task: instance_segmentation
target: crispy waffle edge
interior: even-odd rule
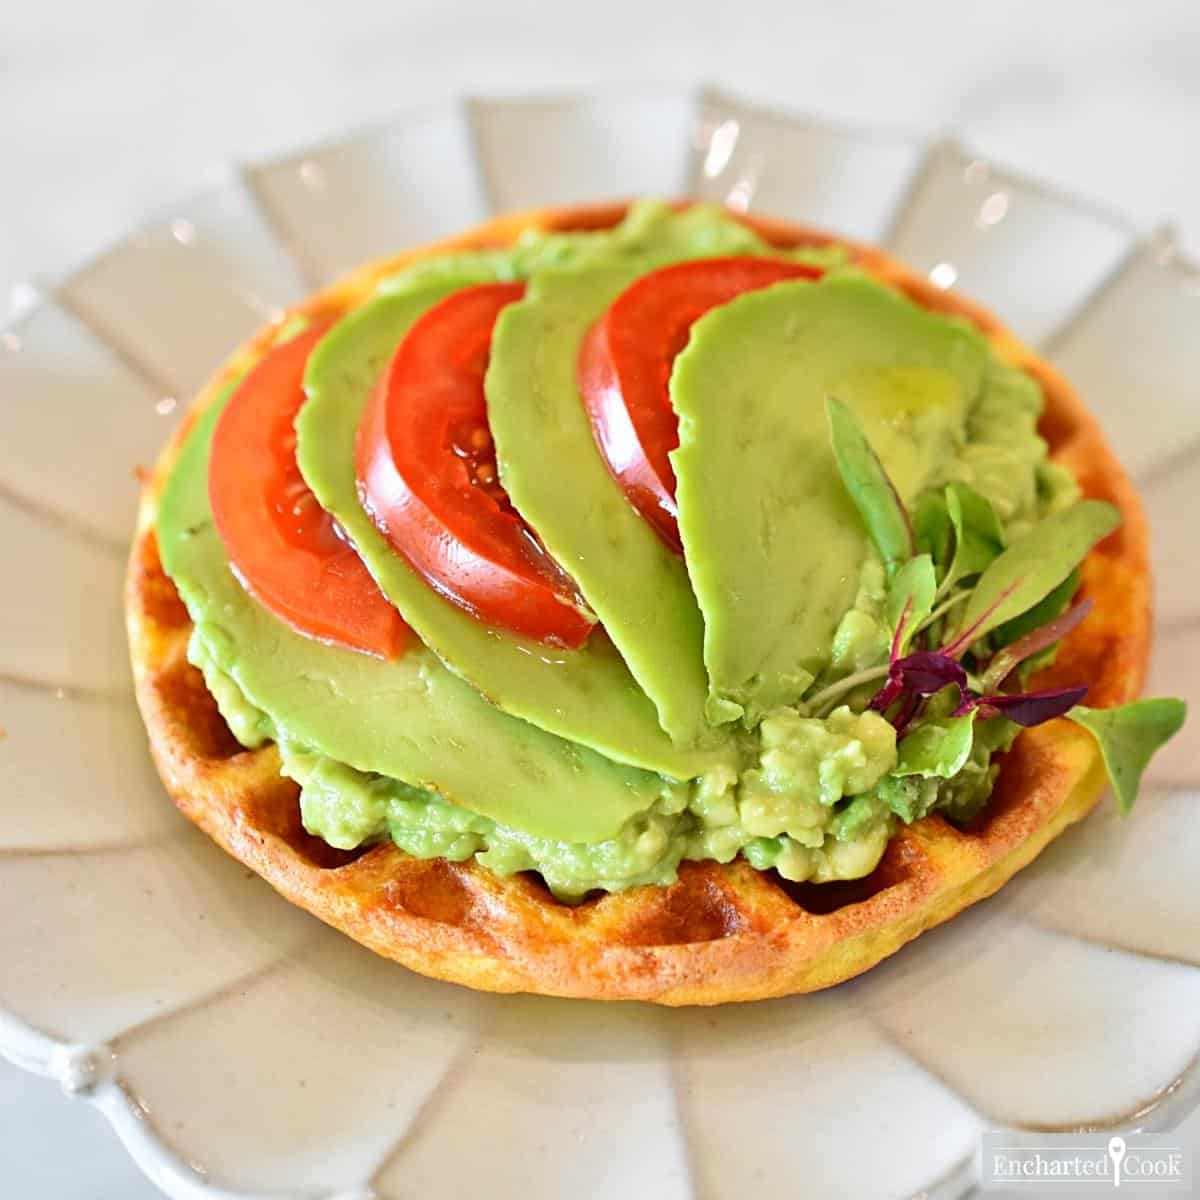
[[[186,653],[189,617],[160,563],[153,529],[158,499],[188,428],[227,380],[259,358],[279,326],[271,326],[241,347],[201,393],[144,484],[127,578],[126,615],[136,692],[155,762],[169,795],[188,818],[288,899],[374,951],[419,973],[483,990],[695,1006],[816,991],[862,973],[923,932],[994,892],[1068,826],[1089,813],[1105,787],[1102,765],[1092,737],[1063,719],[1022,733],[1004,760],[993,799],[977,828],[956,830],[937,814],[900,830],[870,878],[847,883],[796,886],[746,864],[684,863],[675,884],[606,895],[573,908],[556,902],[536,876],[499,877],[474,864],[415,860],[388,843],[351,853],[334,850],[302,830],[296,785],[281,776],[275,747],[246,751],[234,741]],[[1150,648],[1150,582],[1147,529],[1140,502],[1097,425],[1063,378],[1008,333],[984,308],[933,286],[874,248],[850,245],[860,266],[931,308],[965,317],[984,331],[1002,356],[1036,375],[1047,395],[1041,430],[1055,459],[1072,471],[1087,494],[1118,505],[1124,525],[1092,552],[1084,566],[1082,590],[1096,601],[1092,617],[1069,637],[1055,665],[1038,680],[1040,685],[1088,680],[1092,705],[1107,706],[1131,700],[1142,689]],[[338,313],[368,296],[379,278],[421,258],[449,250],[509,245],[523,230],[601,228],[621,218],[624,203],[539,210],[496,218],[464,235],[366,266],[309,299],[288,314]],[[830,235],[785,222],[738,216],[777,245],[825,244]]]

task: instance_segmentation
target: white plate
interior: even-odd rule
[[[365,135],[232,173],[49,290],[0,337],[0,541],[19,586],[0,587],[0,789],[11,815],[0,836],[0,1051],[102,1108],[144,1169],[173,1197],[340,1196],[675,1197],[777,1194],[899,1196],[932,1189],[950,1197],[969,1187],[981,1128],[1172,1127],[1197,1101],[1200,1045],[1200,732],[1194,723],[1155,763],[1134,819],[1122,823],[1107,805],[1004,890],[859,980],[820,995],[706,1012],[484,996],[425,980],[380,960],[288,905],[174,814],[151,769],[131,695],[120,616],[122,559],[135,503],[134,467],[150,461],[191,393],[238,340],[306,291],[363,259],[450,232],[499,208],[640,193],[690,194],[820,224],[885,245],[935,279],[988,302],[1076,381],[1142,488],[1155,526],[1159,622],[1152,691],[1200,696],[1200,578],[1194,530],[1200,494],[1200,277],[1161,235],[1146,237],[1116,216],[980,161],[957,145],[845,129],[749,107],[721,94],[663,90],[526,102],[481,100],[412,114]]]

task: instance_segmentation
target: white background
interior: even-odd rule
[[[53,279],[137,223],[156,215],[221,162],[302,147],[376,121],[409,105],[456,94],[576,90],[594,84],[712,81],[750,97],[854,122],[964,133],[978,150],[1125,211],[1145,226],[1172,219],[1192,252],[1200,251],[1200,0],[921,0],[801,2],[606,0],[584,6],[567,0],[337,0],[333,3],[213,0],[197,5],[169,0],[0,0],[0,317],[21,280]],[[126,1162],[98,1114],[60,1098],[54,1087],[0,1064],[0,1196],[22,1200],[142,1200],[157,1194]],[[1200,1151],[1199,1115],[1187,1124],[1187,1138]]]

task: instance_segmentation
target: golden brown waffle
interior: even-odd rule
[[[1023,732],[1005,758],[994,797],[976,827],[959,831],[936,814],[901,830],[870,877],[854,882],[797,885],[745,864],[684,863],[677,884],[606,895],[573,908],[556,901],[536,876],[499,877],[471,862],[417,861],[388,843],[352,852],[337,851],[302,829],[296,784],[280,776],[275,746],[246,751],[231,736],[197,670],[186,662],[189,616],[160,564],[154,532],[156,503],[190,421],[185,421],[145,486],[128,576],[127,619],[138,698],[156,762],[169,794],[188,817],[289,899],[377,952],[424,974],[482,989],[683,1005],[747,1000],[823,988],[863,972],[916,936],[993,892],[1094,805],[1105,784],[1098,751],[1089,734],[1063,719]],[[1087,680],[1091,705],[1108,706],[1131,700],[1142,686],[1149,651],[1150,595],[1146,527],[1138,498],[1095,423],[1060,375],[1013,339],[985,310],[925,282],[874,249],[855,247],[859,265],[931,308],[963,315],[985,331],[1001,355],[1037,376],[1047,395],[1042,429],[1055,459],[1073,472],[1086,494],[1118,505],[1124,524],[1091,554],[1083,569],[1083,592],[1095,600],[1094,614],[1067,641],[1054,668],[1037,681],[1042,686]],[[306,314],[341,312],[365,300],[380,277],[419,257],[461,248],[508,244],[525,228],[596,229],[619,221],[624,205],[544,210],[493,220],[464,236],[364,268],[298,308]],[[274,336],[274,327],[247,343],[199,396],[191,419],[232,375],[252,365]],[[779,246],[827,243],[829,236],[780,222],[746,218],[747,223]]]

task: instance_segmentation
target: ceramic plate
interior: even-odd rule
[[[237,342],[288,304],[361,260],[448,233],[501,209],[640,193],[697,196],[829,227],[883,245],[942,285],[979,297],[1061,366],[1099,416],[1147,500],[1155,534],[1159,628],[1150,690],[1200,699],[1200,569],[1193,549],[1200,490],[1200,276],[1163,237],[974,156],[957,144],[838,127],[763,110],[711,91],[646,90],[560,99],[474,101],[413,113],[352,139],[238,170],[41,294],[0,337],[0,540],[13,575],[36,586],[0,588],[0,790],[11,814],[0,833],[0,1050],[101,1108],[144,1169],[173,1197],[629,1196],[665,1199],[805,1192],[822,1196],[957,1195],[970,1186],[981,1129],[1170,1128],[1196,1103],[1200,1027],[1200,729],[1195,722],[1155,763],[1133,820],[1121,821],[1107,804],[1001,892],[858,980],[823,994],[706,1012],[480,995],[407,974],[295,910],[176,815],[151,768],[131,691],[121,616],[123,562],[135,506],[134,467],[150,462],[194,390]]]

